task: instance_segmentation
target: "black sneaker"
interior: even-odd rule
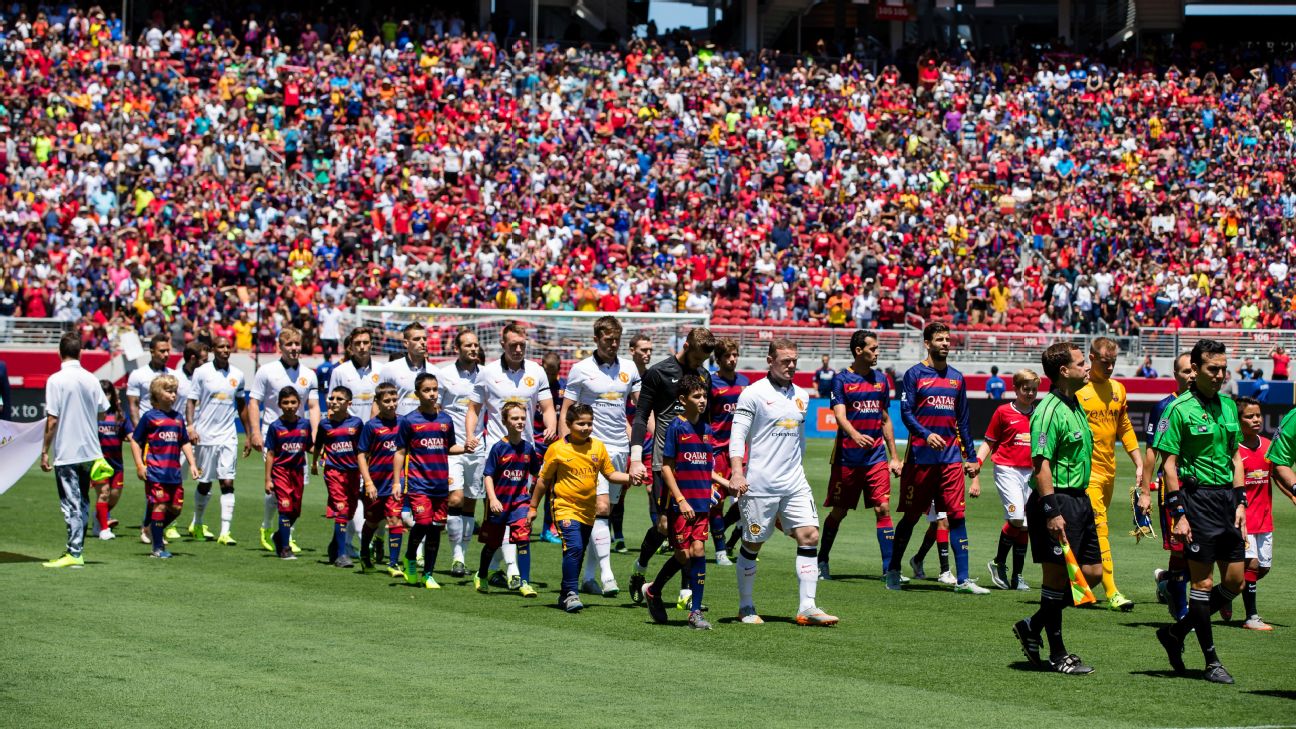
[[[629,583],[629,593],[631,597],[632,603],[638,604],[643,601],[643,596],[642,589],[645,584],[646,578],[644,574],[639,572],[634,572],[631,576]]]
[[[1170,626],[1162,626],[1156,630],[1156,636],[1167,653],[1167,657],[1173,669],[1177,672],[1184,672],[1186,667],[1183,661],[1183,641],[1174,637],[1171,633]]]
[[[652,584],[647,584],[640,588],[651,617],[657,623],[665,623],[668,619],[668,614],[664,603],[660,596],[652,593]]]
[[[612,547],[612,552],[619,554],[624,554],[628,552],[625,540],[622,537],[614,540]]]
[[[1033,667],[1040,668],[1046,667],[1046,662],[1041,658],[1039,637],[1032,632],[1028,618],[1015,622],[1011,630],[1020,642],[1023,653]]]
[[[1069,654],[1057,660],[1050,659],[1049,663],[1053,671],[1064,674],[1079,675],[1085,675],[1093,672],[1095,670],[1083,662],[1079,656],[1074,654]]]
[[[1206,666],[1203,674],[1203,678],[1210,682],[1222,684],[1234,684],[1234,679],[1222,665],[1217,661]]]

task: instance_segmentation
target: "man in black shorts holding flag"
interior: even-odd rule
[[[1053,389],[1036,406],[1030,420],[1033,489],[1025,507],[1033,560],[1043,567],[1040,607],[1035,614],[1014,624],[1013,631],[1021,643],[1022,649],[1032,666],[1080,676],[1094,670],[1065,648],[1062,635],[1062,610],[1073,602],[1064,549],[1069,547],[1088,581],[1102,580],[1102,563],[1091,501],[1086,494],[1091,472],[1093,440],[1086,413],[1074,394],[1085,385],[1089,369],[1082,348],[1068,341],[1047,347],[1040,360]],[[1046,634],[1050,651],[1047,663],[1040,655],[1040,633]]]
[[[1159,627],[1156,634],[1176,672],[1186,671],[1182,655],[1185,637],[1195,629],[1206,663],[1203,677],[1210,682],[1232,684],[1234,680],[1218,659],[1213,642],[1211,616],[1230,603],[1243,587],[1246,534],[1246,498],[1244,466],[1239,452],[1240,424],[1235,400],[1219,395],[1229,370],[1225,347],[1219,341],[1202,339],[1193,347],[1190,358],[1194,377],[1191,386],[1165,409],[1159,422],[1153,447],[1164,455],[1164,504],[1172,526],[1172,538],[1183,544],[1191,583],[1187,614],[1173,625]],[[1213,584],[1214,564],[1220,566],[1221,584]]]

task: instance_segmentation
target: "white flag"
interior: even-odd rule
[[[29,423],[20,423],[0,420],[0,463],[5,463],[5,468],[0,469],[0,495],[10,489],[31,467],[38,460],[41,450],[45,420]]]

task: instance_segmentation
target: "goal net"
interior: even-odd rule
[[[501,356],[500,331],[508,323],[517,322],[526,327],[529,336],[527,357],[536,361],[549,352],[558,353],[565,366],[593,354],[593,324],[605,313],[537,310],[509,310],[360,306],[344,325],[344,334],[357,326],[368,326],[374,333],[374,356],[397,356],[403,353],[402,330],[412,322],[422,323],[428,330],[428,358],[434,361],[452,358],[454,338],[461,328],[476,333],[487,359]],[[708,325],[708,316],[700,314],[636,313],[620,312],[614,314],[623,327],[622,354],[627,357],[631,338],[640,333],[648,335],[654,343],[654,363],[668,352],[678,351],[691,328]]]

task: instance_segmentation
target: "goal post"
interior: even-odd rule
[[[418,322],[428,329],[428,359],[435,361],[454,358],[453,343],[458,330],[466,329],[477,334],[485,359],[501,356],[500,331],[506,324],[517,321],[527,329],[529,337],[527,358],[537,360],[551,352],[557,353],[565,366],[593,354],[593,327],[596,320],[609,314],[602,312],[594,312],[371,306],[359,306],[345,324],[344,335],[355,327],[366,326],[374,332],[373,355],[378,356],[397,356],[403,353],[402,330],[411,323]],[[631,338],[640,333],[648,335],[653,342],[655,362],[667,352],[677,351],[691,328],[708,325],[708,316],[704,314],[648,313],[618,312],[613,314],[623,327],[622,352],[627,357]]]

